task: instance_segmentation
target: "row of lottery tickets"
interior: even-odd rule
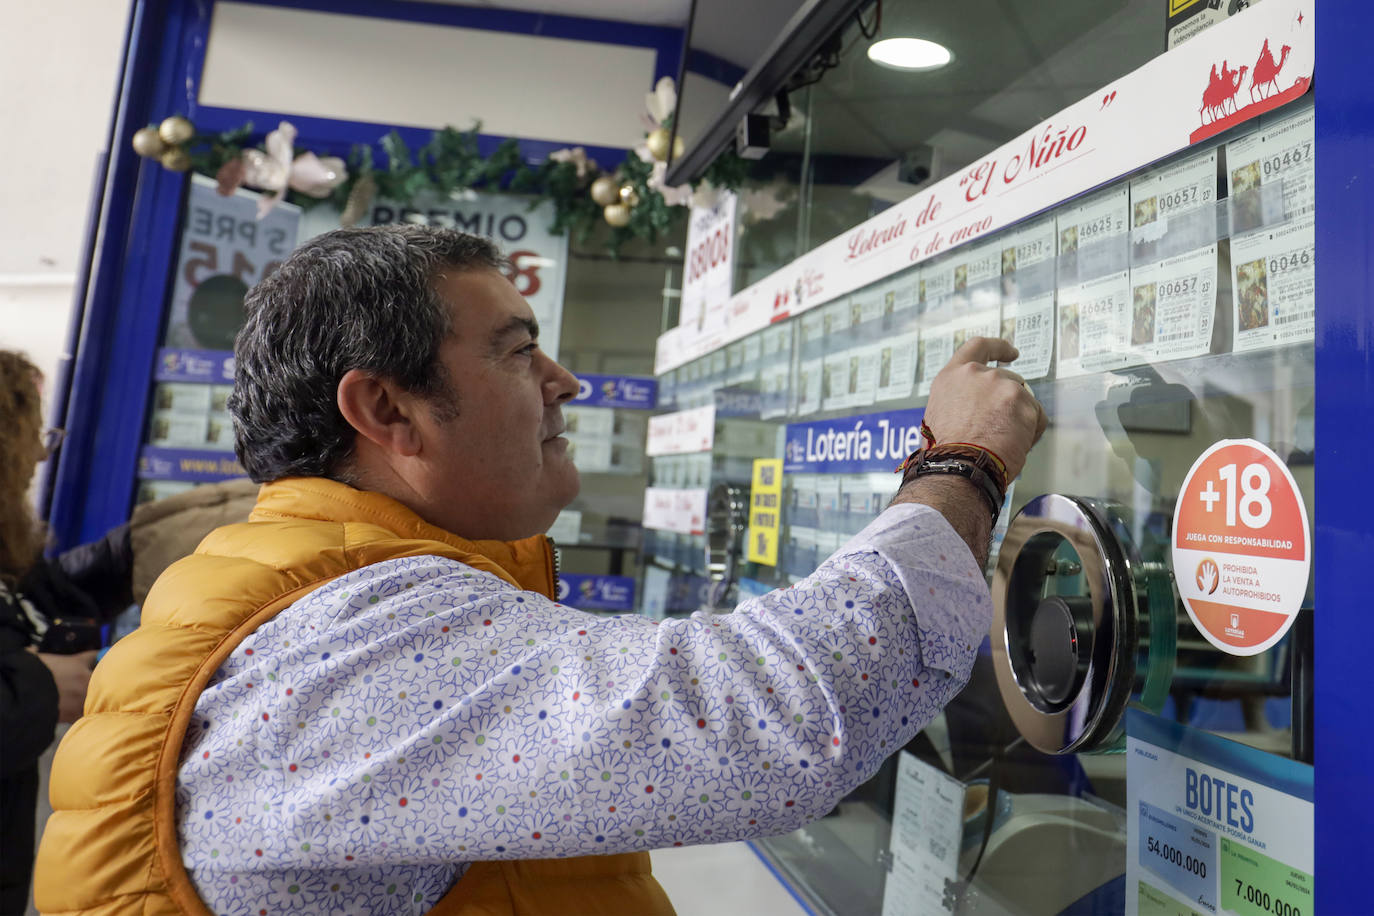
[[[1010,367],[1027,379],[1066,378],[1212,353],[1217,320],[1228,324],[1232,353],[1313,341],[1315,329],[1313,114],[1311,110],[1266,124],[1224,146],[1229,239],[1218,228],[1219,147],[1143,174],[1010,232],[965,248],[799,317],[793,411],[802,415],[928,394],[935,375],[967,338],[978,336],[1005,337],[1021,355]],[[788,369],[765,361],[761,384],[764,394],[789,386]]]

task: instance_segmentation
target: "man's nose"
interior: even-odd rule
[[[579,383],[576,376],[557,362],[540,351],[541,355],[549,362],[547,375],[544,384],[545,402],[551,404],[560,404],[571,400],[577,393],[579,389]]]

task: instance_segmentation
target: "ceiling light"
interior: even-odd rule
[[[867,53],[869,58],[879,65],[893,69],[911,71],[920,71],[937,69],[948,65],[953,57],[949,49],[935,42],[914,38],[892,38],[876,42],[869,47]]]

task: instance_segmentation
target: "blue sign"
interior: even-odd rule
[[[1189,899],[1197,902],[1210,912],[1216,912],[1216,880],[1218,860],[1217,837],[1213,832],[1197,824],[1186,821],[1142,800],[1139,804],[1138,835],[1139,865],[1143,868],[1153,871]]]
[[[634,609],[635,591],[635,580],[630,576],[588,575],[560,573],[558,577],[557,600],[575,608],[628,611]]]
[[[158,359],[154,377],[156,382],[194,382],[218,384],[232,384],[234,377],[234,356],[232,351],[161,348],[158,352]]]
[[[145,445],[140,453],[138,477],[145,479],[156,479],[198,482],[213,482],[246,475],[245,469],[241,466],[232,452],[170,448]]]
[[[787,425],[784,452],[784,473],[861,473],[894,470],[907,456],[921,445],[920,425],[923,415],[923,409],[906,409],[886,412]]]
[[[658,381],[652,378],[602,375],[578,375],[579,391],[572,403],[579,406],[600,407],[616,407],[638,409],[654,409],[657,404]]]

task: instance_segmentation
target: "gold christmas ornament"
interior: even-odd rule
[[[631,216],[631,212],[628,206],[621,204],[611,204],[604,208],[603,215],[607,223],[614,227],[624,227],[630,222]]]
[[[151,158],[159,157],[168,148],[160,137],[157,129],[152,127],[143,127],[133,135],[132,142],[133,148],[138,155]]]
[[[595,202],[603,206],[607,206],[618,203],[619,197],[619,189],[613,178],[603,175],[592,182],[590,189],[590,195]]]
[[[163,142],[170,146],[180,145],[187,142],[193,138],[195,131],[193,124],[187,119],[181,116],[170,116],[162,121],[158,128],[158,133]]]
[[[651,131],[646,138],[646,146],[653,158],[659,161],[667,161],[672,132],[661,126]]]
[[[180,147],[175,146],[165,150],[159,157],[160,164],[168,170],[179,172],[187,171],[191,166],[191,159],[189,154]]]
[[[681,158],[685,150],[685,143],[681,136],[676,136],[673,140],[673,157],[675,160]]]
[[[618,194],[620,203],[624,204],[627,208],[632,208],[638,205],[640,201],[639,195],[635,188],[631,185],[625,185],[619,189]]]

